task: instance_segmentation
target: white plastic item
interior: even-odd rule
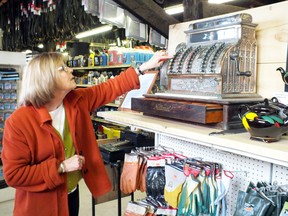
[[[112,0],[105,0],[100,3],[99,17],[99,21],[102,23],[105,23],[114,25],[118,27],[119,28],[124,28],[125,26],[125,16],[124,9],[122,8]]]
[[[149,40],[150,44],[164,48],[168,47],[167,46],[167,42],[168,43],[166,38],[159,33],[157,31],[150,27],[150,29]]]
[[[131,14],[129,12],[125,11],[126,17],[125,36],[128,38],[130,38],[142,41],[147,41],[148,37],[148,27],[146,24],[142,23],[141,22],[141,21]]]
[[[93,83],[93,71],[89,71],[88,76],[88,85],[92,85]]]

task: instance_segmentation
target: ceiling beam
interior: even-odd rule
[[[178,20],[171,16],[165,13],[165,11],[157,4],[152,0],[136,0],[138,1],[132,0],[114,0],[114,1],[132,14],[143,22],[147,24],[157,31],[165,37],[168,38],[169,30],[169,25],[179,23],[179,20]]]
[[[195,20],[203,18],[203,8],[202,1],[200,0],[183,0],[184,11],[183,15],[183,19],[184,23],[186,21]]]

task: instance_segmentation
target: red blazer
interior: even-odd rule
[[[38,109],[32,106],[22,106],[13,112],[13,114],[6,120],[4,130],[2,156],[4,175],[7,184],[12,187],[16,188],[14,212],[14,216],[37,216],[41,215],[62,216],[69,215],[68,210],[67,192],[66,181],[67,181],[66,174],[60,174],[57,172],[60,162],[64,160],[64,152],[63,143],[55,131],[51,123],[51,118],[46,108],[42,107]],[[108,80],[106,83],[87,88],[73,90],[64,98],[64,105],[69,126],[77,154],[82,154],[85,158],[85,165],[82,170],[82,175],[88,188],[94,197],[102,195],[111,190],[111,184],[105,169],[96,140],[93,127],[90,116],[90,112],[112,101],[117,97],[129,91],[140,87],[139,79],[133,68],[130,68],[113,79]]]

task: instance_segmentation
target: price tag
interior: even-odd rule
[[[288,92],[275,92],[274,95],[278,100],[280,103],[284,103],[282,104],[288,105]]]

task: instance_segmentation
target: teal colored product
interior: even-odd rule
[[[145,60],[145,53],[141,50],[139,53],[139,60],[140,62],[144,62]]]
[[[131,64],[132,63],[131,58],[132,53],[130,52],[128,52],[127,55],[127,59],[126,63],[129,64]]]
[[[145,52],[144,55],[144,62],[148,61],[150,57],[150,56],[148,52]]]
[[[125,52],[123,52],[123,64],[127,64],[127,53]]]
[[[195,195],[197,196],[197,190],[199,187],[199,182],[196,178],[195,180],[190,174],[186,179],[186,181],[184,182],[182,190],[179,196],[179,198],[177,216],[193,216],[199,211],[201,207],[201,203],[199,204],[199,200],[202,199],[198,196],[195,200],[192,199],[194,198],[193,195]],[[198,207],[198,205],[197,205],[198,203],[200,207]],[[196,209],[197,207],[199,208],[198,209]]]
[[[198,186],[197,187],[190,196],[192,200],[191,202],[192,204],[192,211],[191,215],[196,216],[198,216],[200,213],[202,209],[203,201],[202,195],[200,189],[200,185]]]
[[[136,61],[135,56],[135,52],[131,52],[130,55],[130,63],[132,63]]]
[[[123,55],[123,64],[130,65],[131,63],[131,52],[124,52]]]
[[[136,62],[140,62],[140,54],[138,50],[134,52],[135,60]]]
[[[200,174],[198,175],[197,179],[200,183],[200,189],[202,196],[203,202],[201,206],[202,206],[201,213],[205,214],[209,214],[209,197],[210,199],[209,191],[210,193],[209,185],[207,185],[205,171],[206,170],[202,170]]]
[[[216,198],[216,194],[217,192],[215,187],[215,183],[213,181],[213,177],[214,177],[211,173],[207,178],[207,183],[209,186],[209,202],[210,206],[209,211],[210,216],[215,216],[216,214],[216,204],[215,206],[214,202]]]
[[[210,196],[210,186],[207,182],[207,177],[204,182],[203,198],[203,204],[202,208],[203,212],[201,213],[208,214],[210,213],[210,205],[211,201]]]
[[[180,194],[178,206],[177,216],[180,216],[185,215],[186,210],[185,205],[186,207],[186,202],[188,194],[188,178],[190,177],[187,177],[187,178],[184,184],[183,183],[183,188],[181,193]]]
[[[100,56],[100,65],[103,66],[107,66],[108,65],[108,61],[107,54],[104,52],[102,52]]]

